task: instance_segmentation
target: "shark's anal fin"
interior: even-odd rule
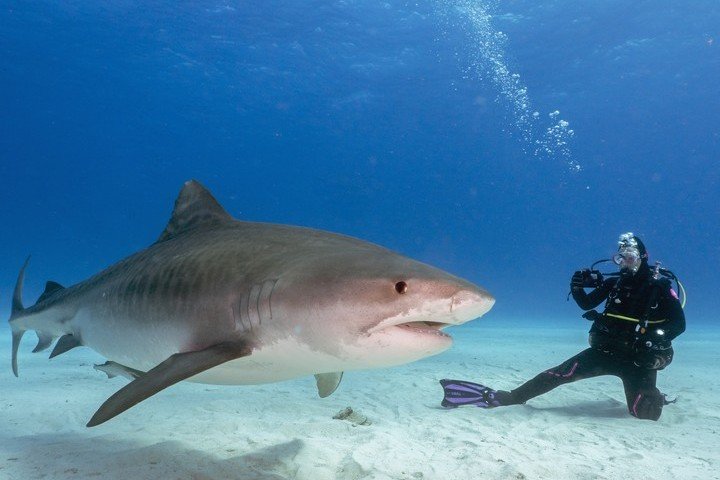
[[[340,383],[344,372],[333,372],[331,373],[315,374],[315,376],[319,397],[324,398],[332,394],[336,390]]]
[[[35,353],[42,351],[46,349],[51,345],[54,338],[52,335],[45,334],[41,332],[36,332],[38,336],[38,342],[36,346],[32,352]]]
[[[97,411],[88,423],[89,428],[103,423],[162,390],[172,385],[225,362],[249,355],[253,351],[250,342],[228,342],[211,346],[203,350],[183,353],[174,354],[151,370],[137,378],[111,396]]]
[[[105,373],[110,378],[121,376],[133,380],[140,377],[144,372],[120,364],[112,361],[108,361],[101,365],[94,365],[94,369]]]
[[[59,339],[51,353],[49,358],[53,358],[74,348],[82,345],[81,341],[78,338],[71,334],[66,334]]]

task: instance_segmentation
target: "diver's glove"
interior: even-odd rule
[[[590,321],[594,322],[602,319],[603,315],[593,309],[586,312],[582,315],[582,317]]]
[[[585,288],[597,288],[603,284],[603,276],[599,271],[587,269],[579,270],[574,273],[571,279],[571,291],[579,291]]]
[[[584,272],[578,269],[573,275],[571,279],[571,291],[578,291],[583,289],[584,283]]]

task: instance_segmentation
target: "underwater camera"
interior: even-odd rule
[[[603,276],[599,270],[591,269],[584,269],[581,271],[583,276],[582,280],[582,284],[583,288],[596,288],[602,285],[603,281]]]

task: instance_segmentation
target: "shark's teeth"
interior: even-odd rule
[[[410,322],[397,325],[395,326],[405,329],[411,330],[420,333],[434,334],[442,336],[449,337],[450,336],[440,330],[449,325],[447,324],[435,322],[429,322],[419,321],[417,322]]]

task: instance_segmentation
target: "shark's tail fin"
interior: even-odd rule
[[[13,320],[25,310],[22,303],[22,294],[25,272],[30,259],[29,255],[19,272],[12,300],[12,305],[11,316],[9,320],[12,333],[12,366],[13,372],[16,377],[18,376],[17,357],[18,348],[21,340],[26,330],[13,323]]]
[[[34,330],[38,337],[38,343],[32,352],[36,353],[45,350],[51,346],[55,339],[62,335],[56,331],[48,331],[45,326],[34,327],[32,322],[28,322],[25,308],[22,302],[22,293],[25,274],[30,258],[28,257],[20,270],[12,299],[12,308],[9,322],[12,334],[12,368],[14,375],[18,376],[17,354],[19,346],[24,334],[27,330]],[[62,336],[51,353],[50,358],[66,352],[75,347],[81,345],[79,339],[69,333]],[[52,298],[66,288],[54,281],[48,281],[43,292],[38,299],[36,305]],[[17,322],[21,317],[27,319],[22,322]],[[61,318],[58,323],[63,323]]]

